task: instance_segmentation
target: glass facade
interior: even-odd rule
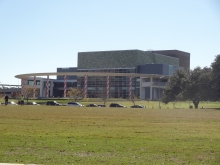
[[[77,68],[75,67],[71,67],[67,68],[57,68],[57,72],[77,72]],[[77,76],[67,76],[67,80],[76,80],[77,78]],[[57,76],[57,80],[64,80],[64,76]]]
[[[34,80],[28,80],[28,84],[29,86],[33,86],[34,84]],[[40,85],[40,80],[36,80],[36,85]]]
[[[130,77],[116,76],[110,76],[109,89],[109,98],[128,98],[129,96],[129,85]],[[107,89],[107,76],[88,76],[87,87],[87,97],[94,98],[99,98],[106,97]],[[117,68],[111,69],[113,68],[109,69],[78,69],[78,72],[97,72],[122,73],[136,73],[136,68]],[[140,82],[136,80],[140,78],[132,78],[132,93],[139,97],[139,92]],[[84,76],[78,76],[77,79],[77,87],[81,89],[85,88],[84,87]]]

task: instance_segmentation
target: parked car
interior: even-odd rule
[[[116,103],[111,103],[109,107],[118,107],[125,108],[127,107],[120,104]]]
[[[83,105],[77,102],[69,102],[68,101],[67,106],[73,106],[82,107]]]
[[[100,107],[96,104],[89,104],[87,105],[85,106],[87,107]]]
[[[106,107],[106,105],[104,104],[98,104],[99,107]]]
[[[40,104],[38,104],[35,102],[28,102],[27,105],[35,105],[40,106]]]
[[[7,105],[18,105],[18,104],[12,101],[7,103],[9,104]]]
[[[146,106],[138,105],[134,105],[129,108],[146,108]]]
[[[53,101],[47,101],[46,104],[48,106],[62,106],[62,104],[57,103],[59,102]]]

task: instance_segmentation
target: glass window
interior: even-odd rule
[[[33,86],[34,85],[34,81],[32,80],[28,80],[28,85]]]

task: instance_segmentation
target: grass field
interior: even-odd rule
[[[171,102],[167,104],[160,102],[160,105],[161,109],[188,109],[190,105],[191,106],[194,106],[192,102],[180,102],[176,101],[178,102]],[[147,107],[145,108],[152,109],[159,109],[159,101],[142,101],[139,100],[135,101],[135,104],[143,105]],[[38,103],[42,105],[45,105],[47,100],[54,100],[58,102],[58,103],[65,104],[70,101],[74,101],[73,100],[65,99],[61,99],[52,98],[48,99],[32,100],[29,100],[29,102],[31,102],[33,101]],[[124,105],[128,107],[132,106],[133,104],[132,102],[125,99],[108,99],[106,103],[106,104],[108,107],[110,103],[119,103]],[[219,108],[220,110],[220,102],[200,102],[198,108]],[[91,103],[99,104],[103,104],[103,102],[101,99],[97,98],[90,98],[78,101],[85,106]],[[16,99],[9,99],[9,101],[13,101],[16,103],[19,101]],[[4,99],[2,98],[0,98],[0,103],[4,103]],[[27,101],[25,99],[25,105]]]
[[[172,165],[181,164],[198,164],[219,165],[220,159],[220,110],[212,109],[155,109],[110,108],[66,107],[62,106],[58,107],[46,106],[0,106],[0,162],[15,163],[58,164],[131,164],[159,164],[157,165],[166,164]]]

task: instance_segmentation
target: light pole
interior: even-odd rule
[[[161,76],[159,79],[159,110],[161,108],[160,105],[161,94],[160,89],[161,91],[161,86],[160,82],[161,84],[161,79],[165,76]]]

